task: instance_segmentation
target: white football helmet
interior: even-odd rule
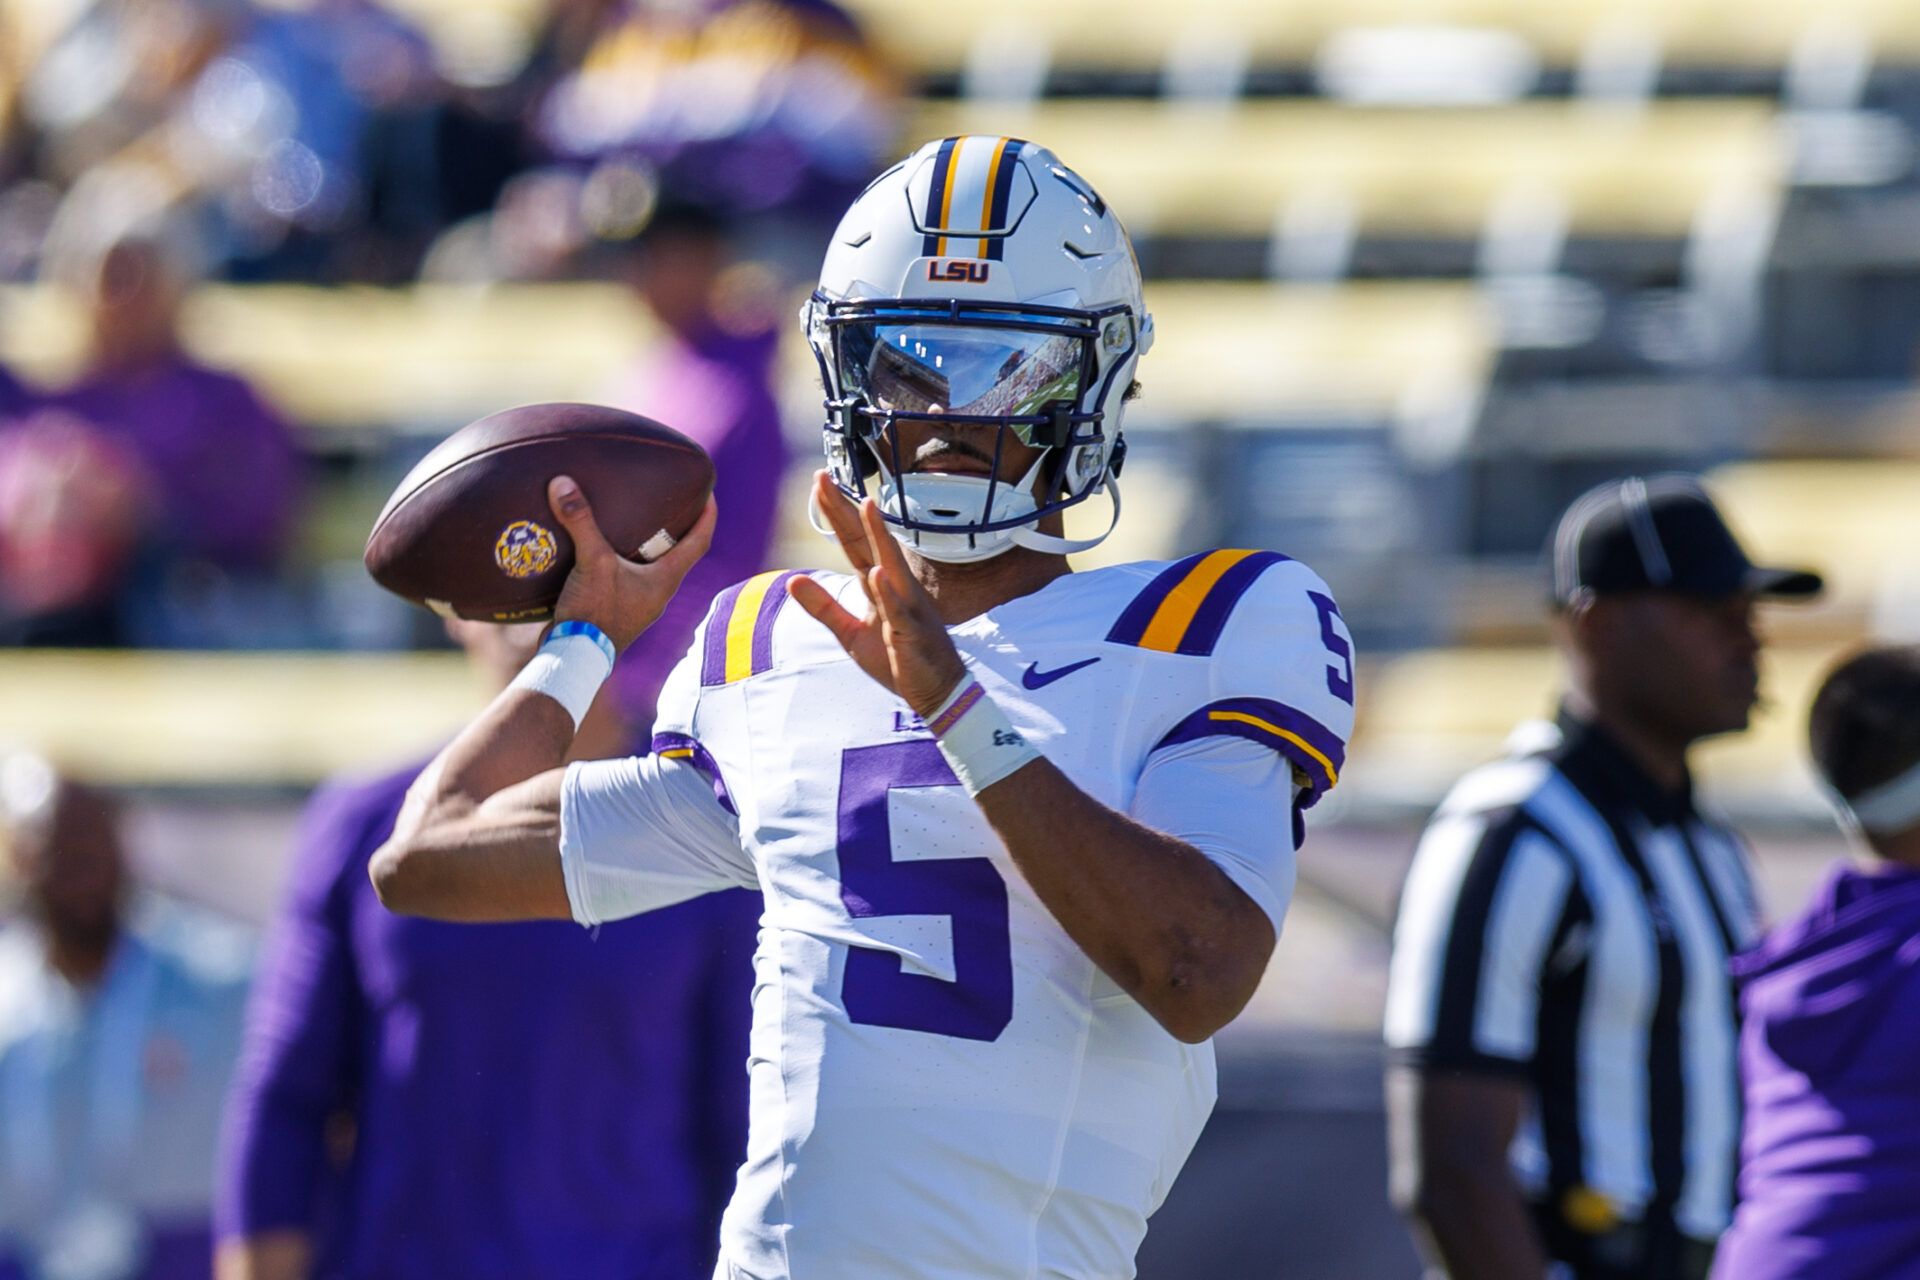
[[[1015,545],[1062,554],[1088,549],[1107,535],[1075,541],[1039,533],[1038,520],[1106,490],[1118,520],[1122,402],[1153,335],[1133,247],[1118,219],[1091,187],[1041,146],[1014,138],[975,135],[930,142],[876,179],[852,205],[832,238],[817,290],[801,313],[826,391],[825,449],[831,476],[856,502],[877,475],[880,509],[900,540],[930,558],[950,563],[985,560]],[[891,424],[909,419],[995,427],[989,476],[912,473]],[[1013,484],[996,478],[1007,435],[1043,451],[1025,477]]]

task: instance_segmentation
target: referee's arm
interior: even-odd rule
[[[1511,1172],[1507,1152],[1532,1095],[1530,1080],[1543,971],[1573,883],[1564,851],[1517,815],[1443,815],[1428,828],[1409,873],[1396,926],[1386,1029],[1389,1052],[1387,1096],[1392,1198],[1407,1216],[1426,1255],[1455,1280],[1542,1280],[1549,1266],[1524,1197]]]

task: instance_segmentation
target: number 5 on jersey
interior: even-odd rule
[[[854,920],[903,915],[950,917],[955,980],[904,971],[897,953],[870,947],[849,947],[841,998],[851,1022],[982,1041],[995,1041],[1011,1021],[1014,993],[1006,883],[988,857],[894,860],[887,797],[895,789],[959,786],[935,741],[918,739],[849,749],[843,751],[838,806],[838,846],[842,901]]]

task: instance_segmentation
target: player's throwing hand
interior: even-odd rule
[[[646,564],[623,558],[604,537],[585,495],[571,477],[557,476],[547,486],[550,507],[575,544],[575,564],[567,578],[554,611],[555,621],[581,620],[595,624],[621,652],[662,614],[689,570],[708,551],[718,511],[712,497],[690,531],[658,559]]]
[[[815,496],[868,599],[869,609],[865,618],[855,616],[813,579],[798,575],[790,581],[789,594],[812,616],[828,628],[858,666],[872,678],[902,698],[918,714],[925,718],[937,710],[965,677],[965,667],[930,594],[912,574],[900,544],[888,532],[877,504],[869,497],[857,508],[824,470],[815,474]]]

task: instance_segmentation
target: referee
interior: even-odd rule
[[[1561,518],[1551,547],[1554,633],[1568,672],[1558,721],[1521,726],[1505,759],[1472,772],[1455,787],[1426,828],[1403,889],[1394,941],[1386,1021],[1392,1190],[1430,1260],[1456,1280],[1538,1280],[1549,1275],[1591,1280],[1696,1280],[1707,1275],[1715,1240],[1730,1221],[1739,1126],[1735,1012],[1727,959],[1757,935],[1757,908],[1738,836],[1695,808],[1686,758],[1693,742],[1746,728],[1759,688],[1753,606],[1759,596],[1810,596],[1822,586],[1814,573],[1753,567],[1696,479],[1665,476],[1611,482],[1584,495]]]

